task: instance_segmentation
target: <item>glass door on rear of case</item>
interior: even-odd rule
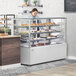
[[[14,29],[14,34],[17,35],[21,35],[21,40],[20,38],[21,44],[21,46],[27,47],[31,47],[30,46],[29,38],[30,40],[29,35],[29,20],[28,19],[20,18],[19,19],[15,19],[16,23],[16,25],[14,27],[15,31]]]
[[[62,19],[58,18],[60,19],[52,19],[50,20],[56,24],[56,26],[52,26],[51,29],[57,31],[53,33],[50,34],[57,37],[56,38],[56,39],[51,40],[51,44],[61,44],[65,42],[65,24],[66,20],[65,22],[66,19],[60,18]]]

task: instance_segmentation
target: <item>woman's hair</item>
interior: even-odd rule
[[[37,11],[37,12],[39,11],[35,8],[33,8],[31,12],[31,13]]]

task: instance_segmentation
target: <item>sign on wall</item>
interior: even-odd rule
[[[64,5],[65,3],[64,7],[65,5],[65,11],[68,12],[76,12],[76,0],[64,0]]]

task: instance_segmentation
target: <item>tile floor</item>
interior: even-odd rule
[[[29,74],[19,75],[20,76],[76,76],[76,63],[72,63],[74,64],[65,65],[65,66],[56,67],[49,69],[39,71],[35,72],[27,73]]]
[[[41,64],[38,65],[28,66],[21,65],[20,67],[16,67],[11,69],[11,68],[4,70],[0,69],[0,76],[75,76],[72,74],[75,74],[76,70],[76,63],[75,65],[76,61],[74,60],[58,60],[60,61],[55,61]]]

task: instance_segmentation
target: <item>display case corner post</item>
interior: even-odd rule
[[[11,35],[14,35],[14,27],[13,20],[15,19],[12,19],[11,31]]]
[[[31,23],[31,20],[29,20],[29,48],[30,46],[30,36],[31,38],[30,33],[31,35],[30,31],[31,25],[30,27]]]

